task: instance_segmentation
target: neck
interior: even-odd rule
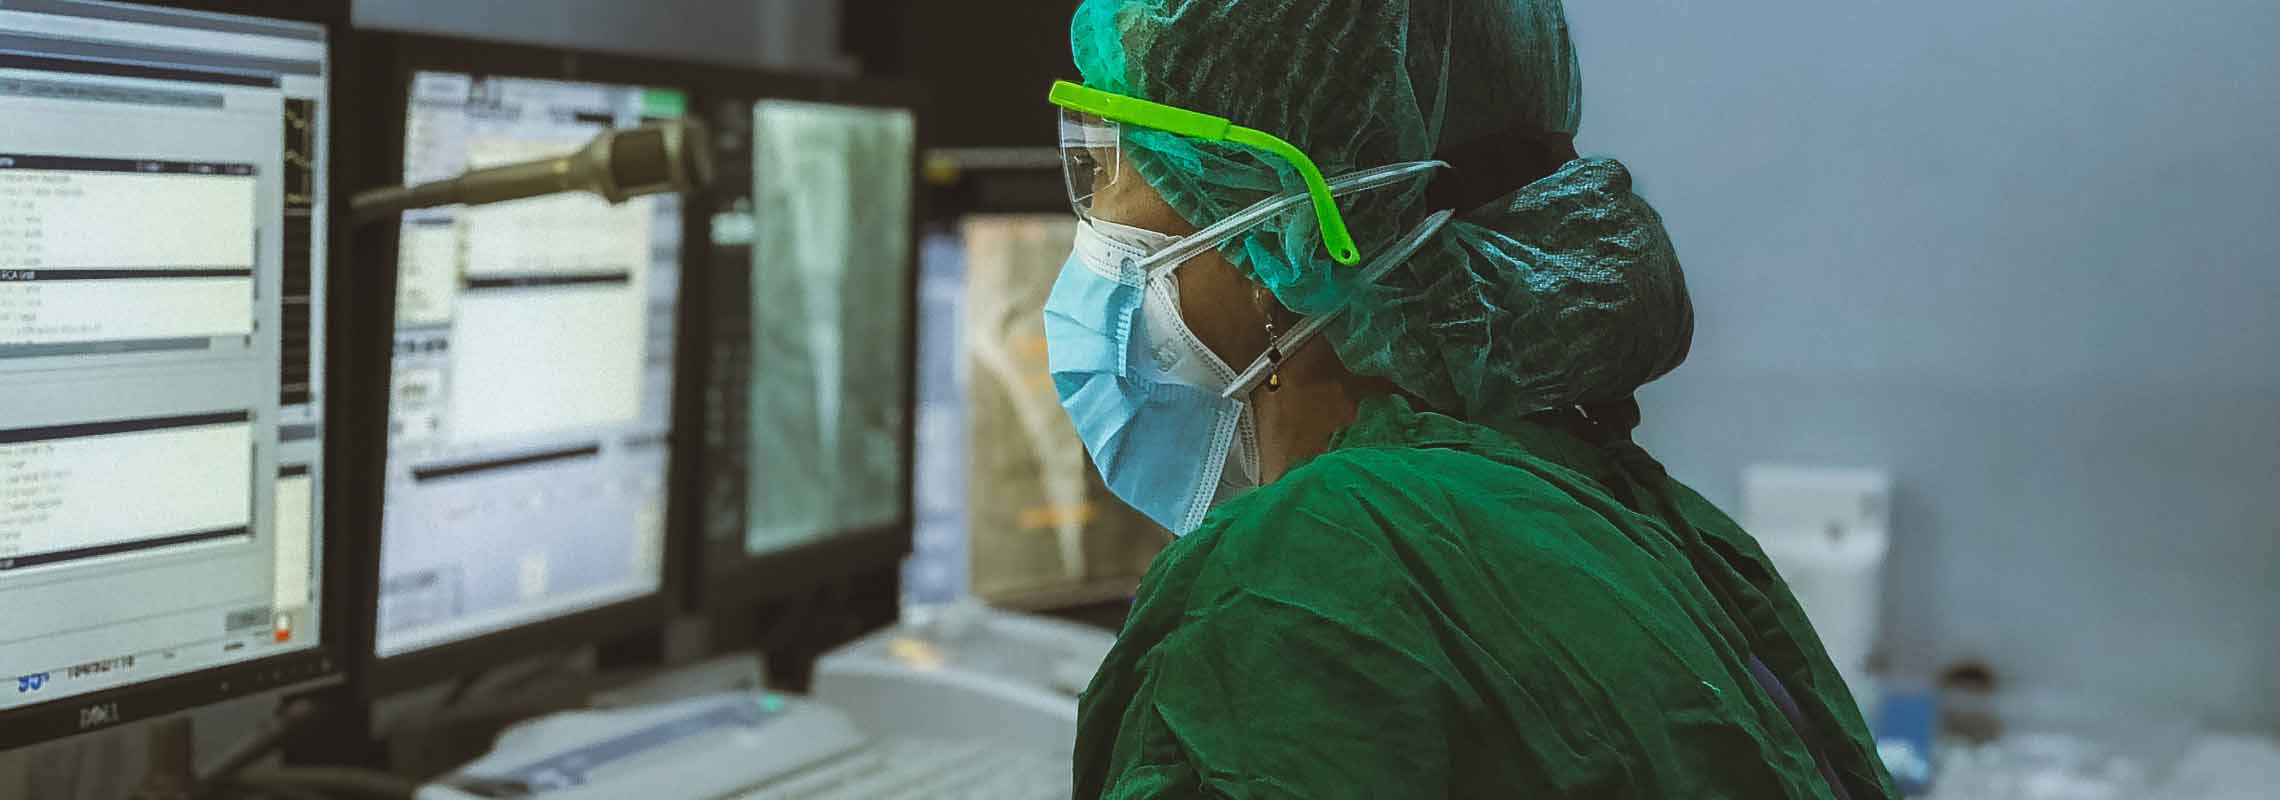
[[[1400,391],[1384,379],[1359,377],[1346,370],[1319,340],[1285,362],[1280,391],[1256,390],[1249,396],[1257,419],[1263,483],[1278,480],[1291,468],[1326,451],[1334,434],[1355,422],[1362,401]]]

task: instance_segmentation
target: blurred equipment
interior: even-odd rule
[[[1758,541],[1795,594],[1864,713],[1879,707],[1870,665],[1877,647],[1883,592],[1884,565],[1891,547],[1891,477],[1883,470],[1793,466],[1751,465],[1743,473],[1743,525]]]
[[[1995,680],[1991,667],[1967,663],[1950,668],[1936,697],[1927,690],[1897,687],[1887,692],[1877,720],[1878,749],[1903,791],[1912,797],[1957,800],[2223,800],[2227,795],[2211,792],[2222,786],[2232,759],[2246,753],[2221,744],[2210,745],[2223,763],[2201,777],[2215,777],[2216,783],[2202,782],[2195,774],[2212,764],[2194,764],[2186,755],[2191,745],[2224,741],[2220,737],[2200,738],[2197,725],[2163,711],[2073,692],[2008,686]]]
[[[556,800],[597,800],[636,797],[667,798],[856,798],[907,797],[1045,800],[1069,797],[1068,757],[1057,750],[1037,750],[969,740],[881,740],[865,735],[844,715],[828,706],[781,695],[737,693],[627,711],[577,712],[526,723],[509,731],[490,755],[421,790],[420,800],[455,800],[541,796]]]
[[[665,592],[672,511],[685,199],[674,193],[624,197],[638,188],[695,180],[704,171],[688,140],[702,128],[679,125],[689,94],[649,62],[421,36],[374,36],[366,53],[385,57],[401,130],[401,180],[408,185],[455,187],[455,200],[499,200],[548,187],[596,188],[603,196],[564,195],[410,210],[383,244],[393,244],[393,317],[374,321],[393,341],[386,383],[387,440],[374,443],[377,532],[361,559],[371,637],[357,648],[368,664],[366,692],[386,694],[553,650],[655,630],[669,616],[672,598]],[[528,164],[555,164],[566,170],[562,183],[544,184],[535,168]],[[407,193],[426,200],[445,196],[443,188]]]
[[[353,200],[353,213],[359,223],[404,211],[450,205],[482,205],[564,193],[592,193],[613,204],[644,195],[689,191],[703,187],[711,181],[711,163],[703,125],[692,118],[647,123],[630,129],[604,131],[573,153],[514,164],[474,169],[456,177],[409,186],[378,189],[359,193]]]
[[[961,332],[965,271],[964,242],[952,232],[931,225],[921,244],[916,391],[913,550],[903,570],[903,604],[906,610],[953,604],[971,596],[969,542],[966,514],[972,442],[968,410],[968,375]]]
[[[335,679],[342,638],[325,598],[333,497],[325,487],[333,213],[333,43],[349,22],[346,0],[261,4],[264,16],[219,12],[252,4],[201,1],[169,5],[51,0],[0,6],[0,327],[0,486],[0,661],[11,690],[0,695],[0,751],[146,720],[182,709]],[[190,732],[186,717],[154,728],[150,792],[187,788]],[[0,786],[0,796],[68,796],[130,769],[109,762],[71,775],[63,765],[37,770],[31,786]]]
[[[1110,494],[1094,470],[1049,378],[1041,309],[1070,250],[1076,221],[1068,214],[973,216],[960,223],[967,277],[960,340],[965,352],[971,437],[967,523],[972,593],[981,600],[1012,608],[1047,609],[1128,598],[1156,554],[1170,541],[1168,534]]]
[[[1105,631],[961,606],[863,639],[821,659],[812,701],[769,693],[738,692],[623,710],[571,712],[524,723],[504,732],[492,752],[422,791],[425,800],[542,795],[551,798],[872,798],[885,796],[1064,799],[1070,795],[1068,746],[1076,734],[1076,698],[1114,641]]]
[[[1938,697],[1930,690],[1905,688],[1882,692],[1879,709],[1871,718],[1878,752],[1901,792],[1910,796],[1922,795],[1930,789],[1934,773],[1933,759],[1940,726]]]
[[[2174,772],[2165,800],[2253,800],[2270,797],[2280,783],[2280,741],[2267,736],[2239,734],[2212,734],[2196,740]]]
[[[1083,625],[990,610],[972,603],[930,610],[895,628],[875,634],[824,657],[818,665],[814,696],[848,714],[863,730],[882,736],[1001,742],[1049,752],[1064,752],[1076,738],[1077,701],[1116,641],[1109,632]]]

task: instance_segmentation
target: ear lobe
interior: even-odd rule
[[[1300,319],[1299,315],[1285,307],[1275,295],[1265,287],[1254,283],[1252,293],[1253,305],[1267,326],[1277,331],[1287,330],[1296,325]]]
[[[1265,287],[1254,284],[1251,292],[1253,305],[1262,315],[1268,319],[1270,325],[1273,323],[1279,303]]]

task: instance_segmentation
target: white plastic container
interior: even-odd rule
[[[1878,696],[1868,667],[1878,644],[1885,566],[1891,546],[1889,510],[1892,483],[1888,473],[1874,469],[1754,465],[1744,469],[1744,525],[1759,541],[1797,597],[1864,712],[1875,709]]]

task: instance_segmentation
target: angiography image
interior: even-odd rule
[[[910,291],[914,121],[906,111],[770,101],[755,105],[753,130],[754,216],[747,551],[758,554],[834,532],[892,523],[901,512],[907,484],[902,448],[909,366],[906,305]]]

